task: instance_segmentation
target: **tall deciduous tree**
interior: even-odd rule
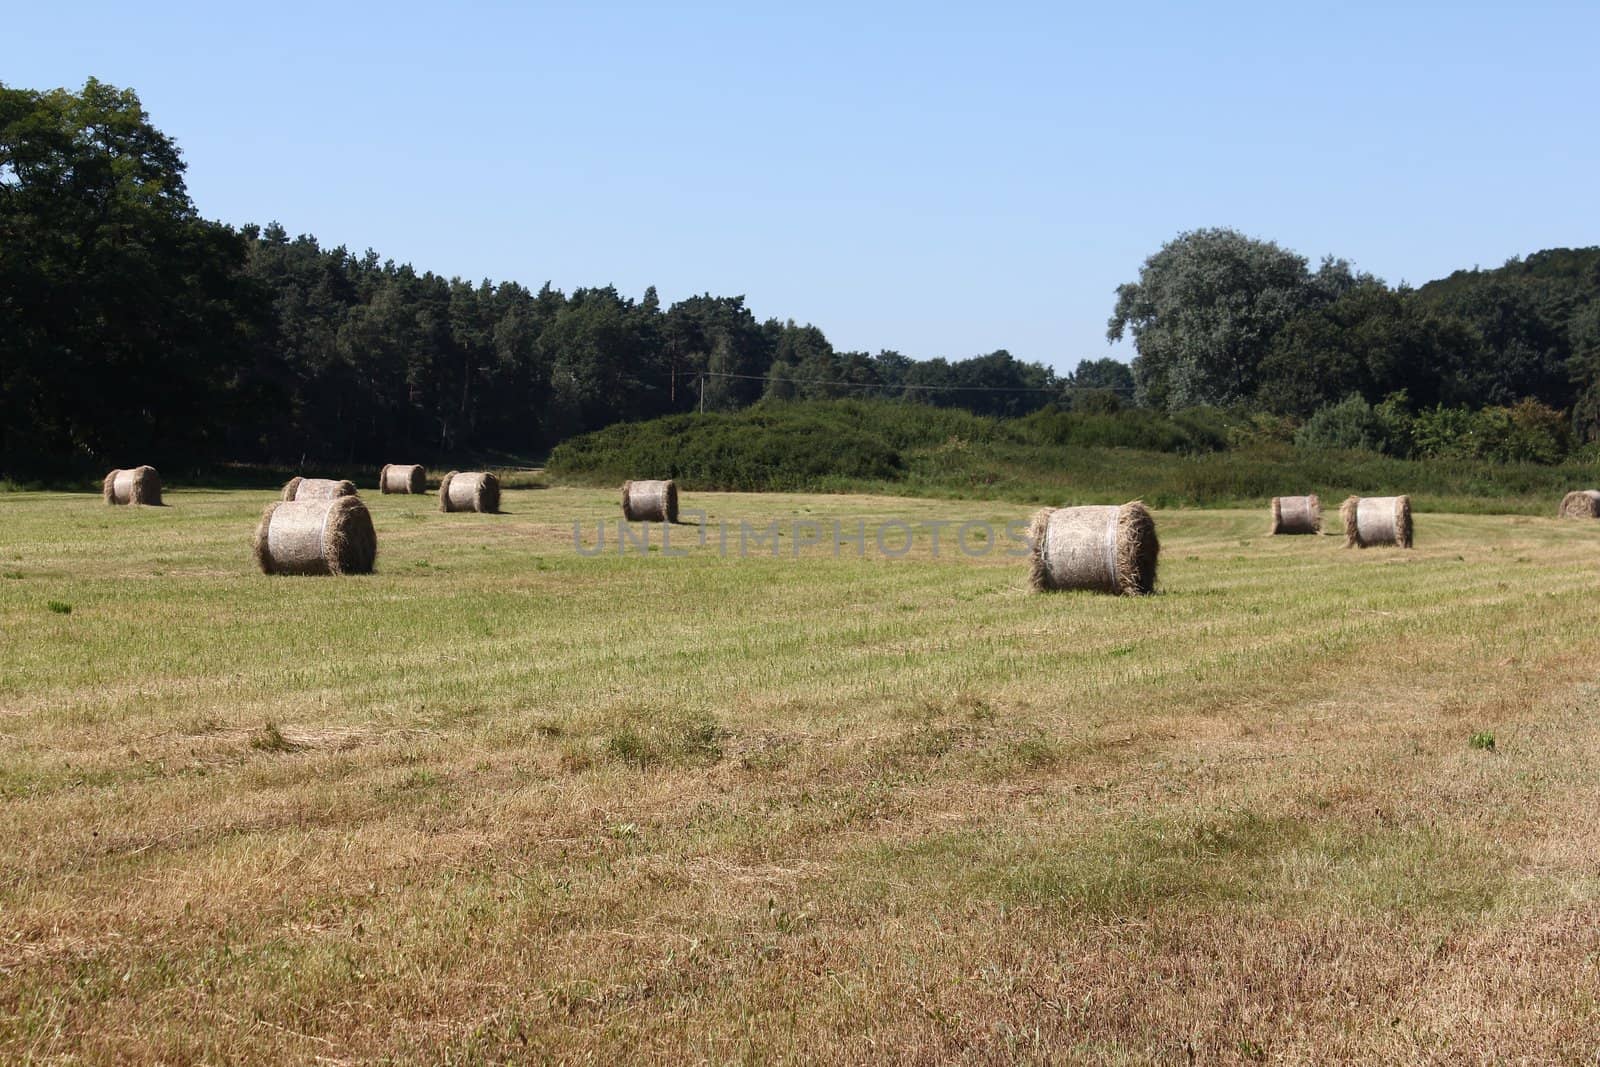
[[[1116,341],[1131,331],[1138,353],[1132,368],[1142,397],[1153,405],[1171,409],[1242,402],[1257,389],[1259,367],[1279,329],[1302,310],[1332,300],[1358,281],[1344,261],[1326,260],[1316,275],[1310,272],[1305,258],[1272,242],[1253,239],[1230,229],[1205,229],[1182,233],[1145,261],[1138,280],[1120,286],[1106,335]]]
[[[239,233],[197,217],[186,191],[181,156],[172,141],[151,125],[136,95],[90,79],[81,92],[20,90],[0,85],[0,350],[0,415],[7,463],[21,467],[76,455],[104,464],[216,452],[245,395],[239,387],[254,331],[265,321],[265,308],[240,272],[246,247]]]

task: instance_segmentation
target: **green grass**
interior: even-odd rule
[[[1266,510],[1160,510],[1161,595],[1141,600],[1027,593],[1019,560],[930,553],[934,521],[1025,519],[1023,504],[882,497],[684,494],[713,521],[912,522],[916,547],[897,561],[781,542],[776,556],[724,559],[681,526],[672,544],[689,555],[578,555],[571,526],[616,518],[616,489],[512,489],[499,516],[441,515],[433,497],[367,496],[381,541],[376,575],[344,579],[269,578],[254,571],[248,542],[268,492],[172,490],[165,509],[109,508],[87,494],[8,494],[0,566],[26,579],[0,582],[0,1058],[10,1061],[494,1062],[612,1060],[1216,1061],[1593,1060],[1599,1031],[1600,781],[1600,617],[1592,608],[1600,524],[1419,511],[1414,552],[1343,550],[1337,537],[1266,538]]]

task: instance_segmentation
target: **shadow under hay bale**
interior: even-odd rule
[[[348,480],[339,480],[296,477],[289,480],[285,485],[282,492],[282,500],[289,501],[325,500],[357,495],[357,488],[354,483]]]
[[[1088,506],[1042,509],[1033,516],[1029,533],[1031,548],[1030,586],[1038,591],[1091,590],[1119,595],[1144,595],[1153,592],[1157,574],[1159,544],[1152,515],[1141,501],[1118,506]]]
[[[1304,496],[1274,497],[1271,502],[1271,520],[1270,535],[1320,535],[1322,524],[1321,506],[1319,499],[1315,494]]]
[[[1568,493],[1563,499],[1558,514],[1562,518],[1587,519],[1600,519],[1600,490],[1578,490]]]
[[[331,498],[274,502],[267,507],[255,532],[253,550],[258,564],[264,574],[303,575],[366,574],[373,570],[377,548],[376,537],[370,515],[358,496],[349,495]]]
[[[1413,545],[1413,530],[1411,504],[1409,495],[1368,498],[1352,496],[1345,500],[1340,509],[1347,547],[1395,546],[1409,550]]]
[[[466,512],[495,513],[499,511],[500,489],[498,478],[494,474],[486,472],[452,472],[446,474],[441,481],[439,491],[439,507],[442,512]]]
[[[160,478],[155,468],[145,465],[136,468],[111,470],[104,478],[102,487],[104,502],[114,505],[131,505],[162,506],[162,487]]]
[[[631,521],[677,523],[679,511],[678,493],[675,481],[670,480],[633,480],[625,482],[622,488],[622,506],[625,520]]]
[[[380,471],[379,489],[382,494],[421,494],[425,492],[426,484],[425,471],[422,465],[392,464],[385,464]]]

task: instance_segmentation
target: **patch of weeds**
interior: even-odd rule
[[[55,600],[51,600],[47,602],[46,607],[50,612],[63,615],[72,614],[73,608],[71,604],[63,601]]]
[[[798,750],[797,744],[793,741],[777,737],[768,737],[746,749],[740,755],[740,765],[745,770],[755,772],[775,772],[787,767]]]
[[[954,701],[954,706],[965,710],[969,719],[975,722],[992,722],[997,718],[995,710],[987,700],[971,694],[963,694]]]
[[[613,760],[630,764],[642,769],[654,761],[655,754],[652,747],[640,732],[631,727],[624,727],[609,738],[606,744],[606,754]]]
[[[1042,735],[1036,735],[1016,741],[1011,746],[1015,761],[1020,766],[1029,770],[1038,770],[1052,767],[1060,760],[1060,754],[1056,745],[1048,738]]]
[[[276,723],[269,720],[264,725],[262,729],[250,738],[250,747],[260,751],[284,753],[298,751],[300,746],[286,737]]]
[[[607,758],[642,769],[656,764],[679,765],[708,765],[718,762],[723,756],[723,731],[709,715],[691,714],[677,719],[634,721],[624,724],[607,739],[604,748]]]
[[[1496,741],[1495,734],[1491,731],[1477,731],[1469,738],[1469,747],[1475,750],[1496,751]]]
[[[436,772],[423,768],[414,768],[405,775],[394,787],[394,792],[401,792],[425,790],[433,788],[440,784],[441,778]]]
[[[415,568],[422,569],[431,569],[431,563],[427,560],[416,560],[413,565]]]
[[[560,758],[560,766],[563,771],[570,773],[580,773],[590,769],[594,764],[594,758],[588,748],[581,745],[568,743],[563,745]]]
[[[7,580],[21,580],[25,577],[23,572],[19,570],[9,570],[4,572],[3,577]]]

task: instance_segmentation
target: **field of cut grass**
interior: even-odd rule
[[[931,550],[931,529],[899,560],[781,544],[778,557],[726,558],[681,527],[689,554],[579,555],[571,524],[616,518],[615,490],[508,491],[503,516],[442,515],[428,498],[366,496],[381,539],[377,575],[343,579],[267,578],[254,571],[248,541],[267,492],[174,490],[165,509],[106,508],[95,495],[15,493],[0,497],[0,1060],[7,1062],[953,1062],[1593,1062],[1600,1047],[1600,526],[1521,516],[1418,515],[1416,551],[1344,551],[1339,537],[1265,538],[1266,511],[1159,511],[1162,594],[1143,600],[1026,593],[1021,561]],[[873,497],[685,494],[716,521],[1006,521],[1027,517],[1024,505]]]

